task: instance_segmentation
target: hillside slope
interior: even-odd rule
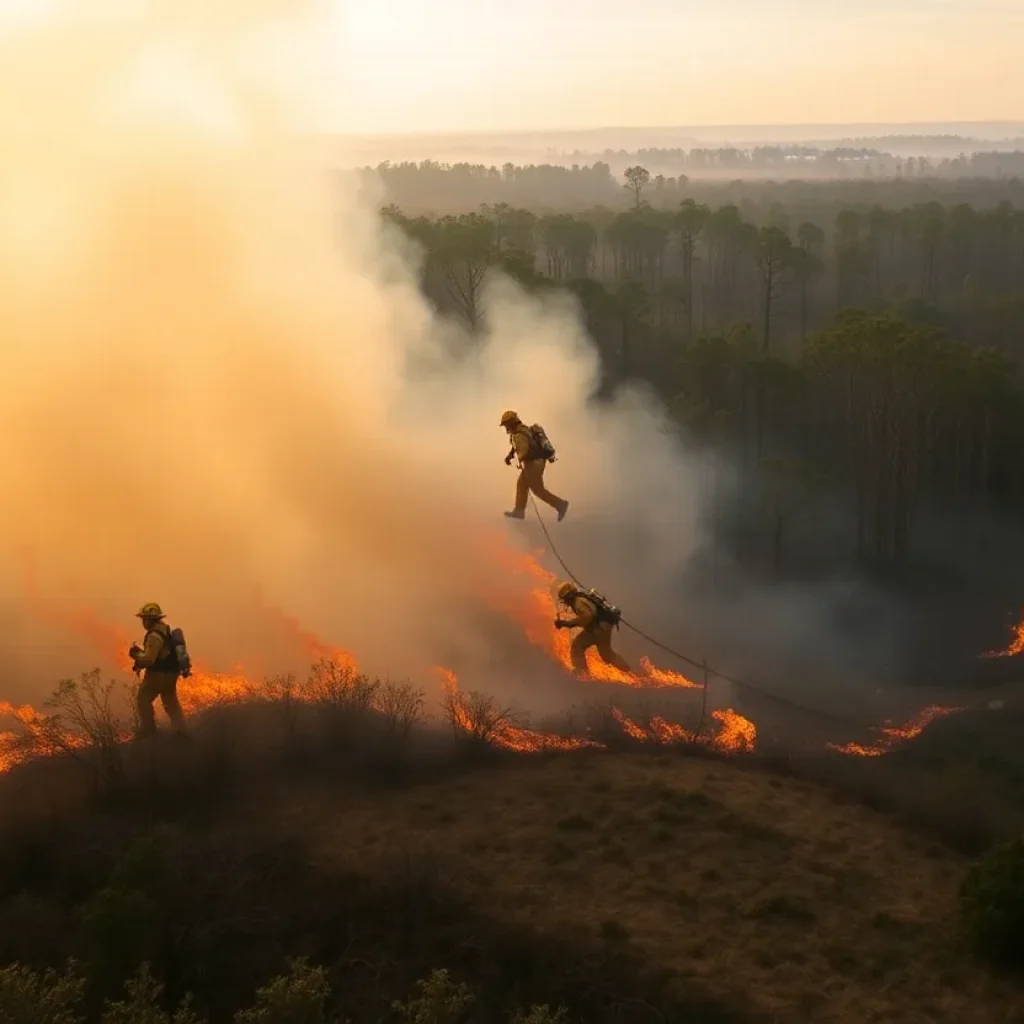
[[[952,940],[955,893],[966,862],[935,844],[899,830],[884,818],[856,805],[842,806],[816,786],[750,771],[737,764],[667,756],[593,757],[521,765],[332,807],[329,795],[308,796],[296,805],[294,792],[278,793],[278,806],[308,833],[315,862],[327,870],[368,870],[397,849],[433,853],[458,888],[489,914],[550,934],[565,933],[630,944],[650,965],[667,970],[682,986],[695,981],[719,1002],[776,1021],[1010,1021],[1021,994],[965,963]]]
[[[152,961],[173,1002],[191,991],[209,1024],[225,1021],[294,955],[305,955],[329,968],[337,995],[337,1020],[391,1021],[390,1003],[433,968],[446,967],[482,992],[476,1024],[504,1022],[511,1008],[547,1002],[585,1024],[859,1022],[1000,1024],[1023,1020],[1021,989],[971,964],[955,942],[955,901],[966,858],[817,782],[775,776],[752,762],[666,752],[485,757],[482,763],[428,760],[397,776],[333,763],[244,759],[247,769],[226,772],[202,737],[104,808],[53,810],[58,774],[40,771],[34,788],[12,776],[0,794],[0,960],[57,965],[70,954],[84,960],[98,996],[111,994],[142,958]],[[169,826],[152,845],[154,824]]]

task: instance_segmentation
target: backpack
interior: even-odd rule
[[[553,463],[556,459],[556,453],[542,426],[537,423],[528,428],[531,437],[530,458],[543,458],[547,461]]]
[[[159,671],[173,671],[183,678],[187,678],[191,675],[192,667],[183,632],[180,628],[169,629],[164,639],[164,650],[158,658],[153,667]]]
[[[173,648],[179,675],[183,678],[189,678],[192,671],[191,659],[186,643],[183,632],[179,627],[171,630],[169,637],[169,641]]]
[[[599,622],[605,622],[618,629],[622,615],[621,610],[612,604],[602,594],[591,588],[583,590],[577,590],[575,596],[582,596],[592,603],[597,611],[597,618]]]

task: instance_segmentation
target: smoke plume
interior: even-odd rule
[[[408,246],[381,228],[374,203],[332,170],[344,157],[308,131],[346,101],[330,46],[337,29],[325,7],[266,0],[210,4],[67,0],[3,27],[0,46],[6,86],[0,97],[0,461],[6,473],[0,521],[0,624],[3,630],[2,696],[36,700],[55,678],[98,663],[81,617],[136,632],[132,615],[141,603],[156,599],[187,632],[196,656],[212,667],[282,668],[299,657],[294,624],[352,653],[370,671],[417,675],[447,656],[484,673],[503,663],[481,614],[496,591],[510,601],[536,584],[509,574],[500,549],[536,546],[536,524],[506,524],[499,513],[511,505],[515,473],[501,464],[507,446],[497,418],[508,406],[545,425],[563,457],[549,472],[551,487],[572,499],[570,518],[558,526],[568,551],[604,574],[594,584],[611,589],[630,575],[664,579],[667,562],[685,560],[695,517],[676,443],[637,394],[598,414],[586,405],[598,372],[596,357],[568,300],[529,300],[507,281],[494,281],[487,296],[488,334],[478,345],[452,345],[453,327],[435,321],[419,294]],[[609,523],[630,526],[613,544]]]

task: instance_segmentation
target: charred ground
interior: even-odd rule
[[[480,992],[476,1020],[503,1020],[515,1006],[565,1005],[572,1020],[601,1021],[1012,1021],[1021,990],[973,965],[957,945],[954,904],[968,858],[1024,823],[1024,769],[1011,739],[1020,722],[1013,710],[942,720],[900,751],[879,758],[723,756],[690,748],[652,749],[607,735],[609,751],[523,756],[453,742],[448,733],[422,730],[411,744],[388,744],[370,721],[338,733],[306,711],[284,720],[277,709],[249,706],[207,712],[190,747],[161,743],[149,758],[127,751],[119,780],[97,791],[74,763],[26,764],[0,785],[0,960],[58,966],[71,954],[83,962],[93,1011],[144,958],[152,962],[172,1004],[189,990],[210,1020],[227,1019],[293,956],[304,955],[329,968],[339,1017],[357,1021],[389,1020],[391,1002],[432,969],[444,966]]]

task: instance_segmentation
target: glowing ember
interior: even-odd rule
[[[466,733],[477,736],[498,747],[522,753],[533,753],[545,751],[565,751],[585,749],[604,749],[604,745],[587,739],[573,738],[517,727],[500,718],[486,701],[475,701],[472,696],[464,694],[459,688],[457,676],[449,668],[437,667],[433,670],[440,677],[442,688],[446,698],[445,705],[453,719],[453,724]]]
[[[873,757],[880,756],[889,752],[899,744],[915,738],[929,725],[939,718],[964,710],[958,707],[929,706],[922,710],[908,723],[900,727],[888,725],[881,727],[879,739],[870,746],[853,743],[842,745],[828,744],[829,748],[851,756]]]
[[[991,659],[1011,657],[1024,653],[1024,617],[1022,620],[1013,627],[1012,634],[1012,639],[1008,646],[1003,650],[999,651],[991,651],[983,653],[980,657],[984,659]]]

